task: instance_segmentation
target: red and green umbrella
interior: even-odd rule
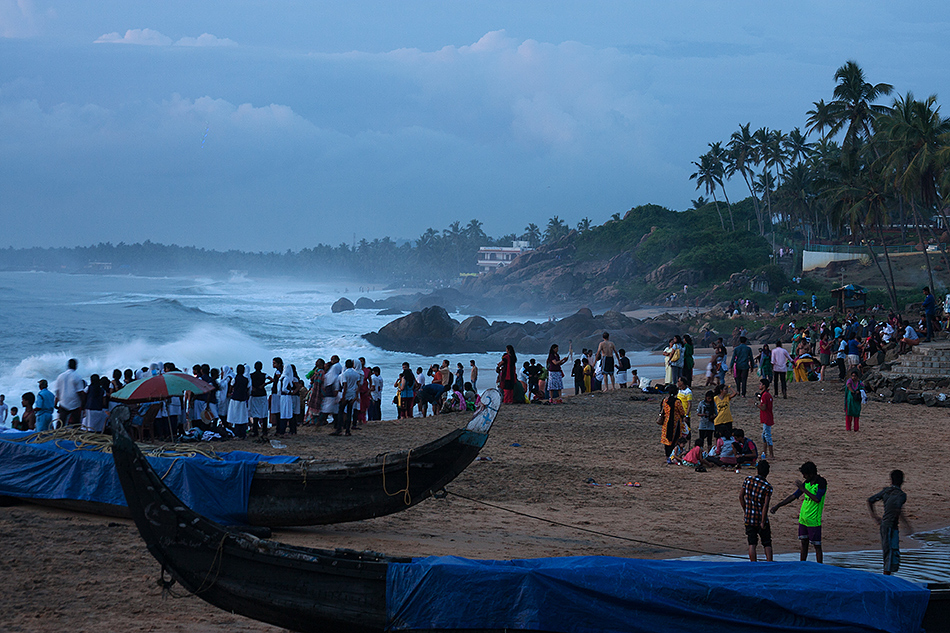
[[[180,396],[188,392],[195,394],[203,394],[213,390],[213,386],[185,373],[171,372],[137,380],[110,395],[110,399],[125,402],[143,402],[161,400],[174,396]]]

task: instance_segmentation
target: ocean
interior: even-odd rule
[[[342,359],[364,357],[370,365],[380,366],[386,387],[394,382],[404,360],[414,368],[447,358],[453,368],[461,361],[468,375],[469,360],[475,360],[479,370],[479,390],[494,385],[494,369],[503,350],[487,354],[445,355],[436,358],[382,350],[367,343],[360,335],[377,330],[397,317],[376,315],[377,310],[356,310],[333,314],[330,305],[340,297],[381,299],[391,294],[380,287],[371,289],[345,282],[313,282],[296,279],[257,279],[238,274],[226,279],[33,272],[0,272],[0,390],[10,406],[19,406],[22,393],[36,390],[40,377],[53,382],[71,357],[78,359],[80,375],[110,375],[114,369],[136,368],[169,361],[185,371],[198,362],[218,366],[263,362],[265,371],[270,371],[272,357],[279,356],[296,367],[301,376],[312,368],[316,358],[338,354]],[[640,367],[640,375],[653,379],[662,378],[662,369],[651,352],[630,352],[633,367]],[[391,400],[394,390],[386,388],[383,399],[383,418],[395,418],[396,410]],[[524,317],[486,315],[489,320],[525,321]],[[471,315],[454,313],[451,317],[461,320]],[[547,319],[551,315],[539,315],[534,321]],[[573,386],[569,376],[564,384]]]

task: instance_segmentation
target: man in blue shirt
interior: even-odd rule
[[[924,298],[922,306],[924,312],[925,318],[926,335],[925,342],[931,342],[933,335],[933,324],[936,314],[936,304],[935,299],[931,292],[929,287],[923,287]]]
[[[741,336],[739,340],[739,345],[735,347],[731,361],[730,366],[735,368],[736,389],[744,398],[746,397],[748,376],[751,368],[753,356],[751,349],[746,343],[747,340],[745,336]]]
[[[44,378],[38,381],[39,390],[34,407],[35,415],[35,429],[38,431],[44,431],[51,430],[52,426],[52,417],[54,410],[55,397],[52,392],[48,390],[48,382]]]

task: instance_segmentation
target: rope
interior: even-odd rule
[[[228,535],[226,532],[222,537],[216,549],[215,555],[213,559],[210,567],[200,585],[193,593],[197,595],[211,588],[215,583],[220,572],[223,562],[223,547]],[[214,577],[210,579],[212,572],[214,572]],[[217,563],[217,568],[215,568]]]
[[[53,442],[56,447],[66,452],[86,451],[108,453],[112,453],[112,440],[110,435],[85,431],[72,427],[67,427],[48,431],[37,432],[31,435],[15,438],[10,438],[6,441],[34,444]],[[156,445],[149,445],[139,444],[140,448],[145,455],[155,457],[182,458],[189,458],[201,455],[213,460],[220,461],[221,459],[213,448],[186,444]],[[74,446],[66,446],[61,442],[71,442]]]
[[[384,492],[388,496],[394,496],[404,493],[404,502],[407,506],[411,506],[411,495],[409,490],[410,476],[409,468],[412,449],[410,449],[406,458],[406,487],[393,493],[388,492],[386,485],[386,461],[388,453],[383,454],[382,477],[382,485]]]
[[[523,517],[545,522],[559,526],[597,535],[665,549],[681,551],[695,554],[726,557],[745,560],[743,556],[713,552],[676,546],[667,545],[653,542],[609,533],[601,531],[569,524],[515,510],[470,497],[443,489],[446,495],[451,495],[469,501],[507,512]]]

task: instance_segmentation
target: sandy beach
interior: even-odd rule
[[[751,471],[712,470],[705,473],[665,464],[655,419],[660,400],[633,401],[629,390],[568,398],[563,405],[503,406],[482,455],[491,461],[476,461],[451,485],[446,499],[430,499],[403,513],[356,523],[275,531],[274,540],[323,548],[343,547],[414,556],[451,554],[484,559],[582,555],[670,558],[705,552],[745,556],[746,548],[738,495],[741,482]],[[26,504],[0,508],[0,571],[4,580],[0,595],[4,631],[277,631],[272,627],[223,612],[191,596],[162,598],[158,585],[159,567],[147,552],[132,522],[53,510]],[[823,527],[825,552],[878,548],[877,527],[867,515],[865,499],[885,485],[889,470],[899,467],[906,472],[907,514],[918,532],[950,525],[950,505],[946,488],[950,464],[934,458],[934,449],[950,441],[945,412],[921,407],[868,402],[857,434],[844,432],[842,391],[839,382],[790,384],[788,400],[775,400],[775,453],[770,478],[777,500],[792,492],[801,462],[813,460],[829,484]],[[455,414],[432,418],[372,423],[351,438],[328,437],[327,430],[307,427],[280,452],[268,446],[261,452],[310,455],[331,460],[374,455],[387,450],[417,446],[465,423],[467,415]],[[772,517],[776,553],[797,551],[797,503]],[[733,407],[736,424],[759,442],[758,414],[751,399],[736,398]],[[231,442],[214,446],[219,450],[256,449],[257,444]],[[916,547],[916,542],[904,537],[902,548]]]

